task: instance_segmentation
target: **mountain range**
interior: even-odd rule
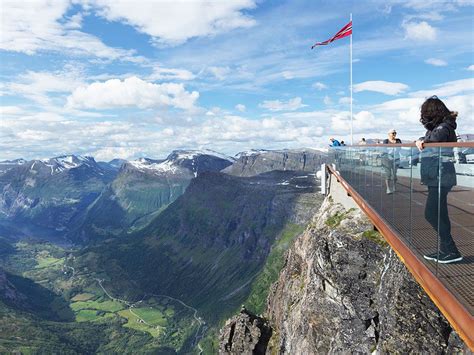
[[[74,243],[78,243],[121,233],[125,229],[146,223],[148,215],[156,214],[183,193],[192,178],[203,172],[220,170],[231,164],[233,159],[210,151],[174,151],[166,159],[158,160],[143,158],[133,161],[115,160],[97,163],[92,157],[84,157],[71,155],[42,160],[27,161],[22,159],[0,162],[0,225],[11,236],[31,235],[60,238]]]
[[[202,330],[215,327],[245,302],[256,311],[263,309],[271,283],[275,281],[283,264],[283,254],[297,235],[302,232],[323,201],[317,189],[315,172],[326,157],[325,153],[311,150],[287,151],[260,151],[243,152],[233,158],[211,151],[174,151],[165,159],[142,158],[131,162],[118,159],[108,162],[97,162],[91,157],[65,156],[44,160],[0,162],[0,244],[5,245],[5,254],[0,256],[0,262],[8,269],[3,274],[5,295],[17,284],[24,284],[22,277],[32,277],[54,293],[43,297],[43,306],[33,304],[19,292],[20,304],[0,300],[0,312],[10,315],[16,326],[8,328],[11,339],[17,339],[16,328],[32,329],[36,335],[34,349],[56,351],[73,348],[78,352],[117,351],[120,343],[114,334],[119,334],[128,345],[122,344],[123,349],[138,343],[148,349],[165,349],[186,353],[195,351],[198,337],[195,333],[177,335],[171,331],[156,339],[123,326],[123,315],[101,319],[109,311],[77,310],[82,298],[96,293],[96,301],[88,301],[89,306],[104,307],[107,297],[98,287],[97,280],[106,284],[107,295],[113,295],[132,304],[164,296],[192,307],[206,325]],[[72,307],[76,321],[65,311],[60,312],[64,319],[42,319],[42,315],[58,295]],[[47,244],[29,244],[32,237],[74,244],[74,252],[62,253],[48,251]],[[46,343],[41,342],[47,336],[39,330],[47,322],[51,331]],[[86,316],[100,318],[100,322],[83,323]],[[46,294],[42,288],[32,289],[32,294]],[[15,269],[28,271],[16,275],[11,272]],[[13,266],[19,262],[27,264],[18,269]],[[31,254],[35,261],[24,261]]]

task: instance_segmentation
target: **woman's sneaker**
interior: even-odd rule
[[[438,256],[438,252],[436,252],[429,254],[424,255],[425,260],[430,260],[435,261],[441,264],[445,264],[457,262],[463,260],[463,259],[462,255],[458,252],[442,253],[444,252],[440,251]]]
[[[457,262],[462,260],[463,259],[462,255],[458,252],[453,252],[449,253],[440,253],[439,257],[437,260],[437,262],[441,264],[445,264]]]
[[[434,252],[434,253],[424,255],[424,258],[427,260],[436,261],[438,257],[438,252]]]

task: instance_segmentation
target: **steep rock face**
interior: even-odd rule
[[[368,232],[372,227],[366,217],[358,210],[344,211],[341,206],[326,199],[320,211],[315,217],[312,227],[305,232],[288,252],[286,264],[269,296],[267,313],[274,331],[269,348],[272,353],[301,354],[353,352],[369,353],[375,351],[383,353],[441,353],[461,350],[464,345],[436,307],[380,236]]]
[[[222,171],[231,175],[241,176],[254,176],[268,171],[277,170],[289,170],[314,172],[319,170],[321,164],[325,162],[326,157],[326,153],[315,150],[308,149],[304,150],[289,150],[277,151],[263,150],[240,153],[237,161]]]
[[[268,342],[271,336],[272,332],[271,328],[266,320],[249,312],[243,307],[238,315],[227,321],[220,334],[219,340],[220,342],[219,354],[243,354],[254,355],[265,354]]]

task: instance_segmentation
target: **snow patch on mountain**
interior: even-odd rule
[[[255,155],[264,154],[269,152],[269,150],[261,149],[253,149],[249,150],[240,152],[235,155],[235,160],[245,156],[251,156]]]
[[[230,162],[234,162],[235,158],[226,155],[209,149],[204,149],[200,150],[176,150],[174,151],[169,155],[167,159],[184,160],[186,159],[189,160],[195,159],[197,157],[203,155],[211,156],[226,160]]]
[[[24,159],[21,158],[19,159],[12,160],[0,161],[0,165],[22,165],[28,162]]]
[[[45,167],[50,170],[50,174],[52,175],[56,174],[85,165],[86,165],[92,168],[96,167],[100,169],[97,165],[93,157],[87,157],[72,155],[66,155],[47,159],[34,160],[29,170],[34,171]]]
[[[175,165],[174,166],[174,162],[170,160],[166,160],[158,163],[154,163],[151,159],[144,158],[140,158],[140,159],[133,161],[128,162],[137,169],[143,172],[148,171],[153,171],[157,173],[169,173],[174,174],[180,172],[180,167]]]

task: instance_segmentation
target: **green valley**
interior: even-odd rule
[[[64,249],[48,243],[32,240],[10,244],[14,252],[0,259],[0,268],[5,270],[6,280],[18,293],[15,300],[9,299],[0,293],[0,329],[4,330],[0,339],[0,351],[15,350],[25,353],[40,351],[80,353],[89,352],[118,351],[124,347],[132,351],[134,344],[142,351],[173,353],[182,351],[183,346],[194,343],[194,338],[201,327],[200,323],[194,316],[193,310],[166,296],[146,296],[136,301],[121,300],[109,294],[107,290],[107,282],[97,279],[94,271],[77,269],[72,267],[75,249]],[[24,337],[25,329],[31,335]]]

